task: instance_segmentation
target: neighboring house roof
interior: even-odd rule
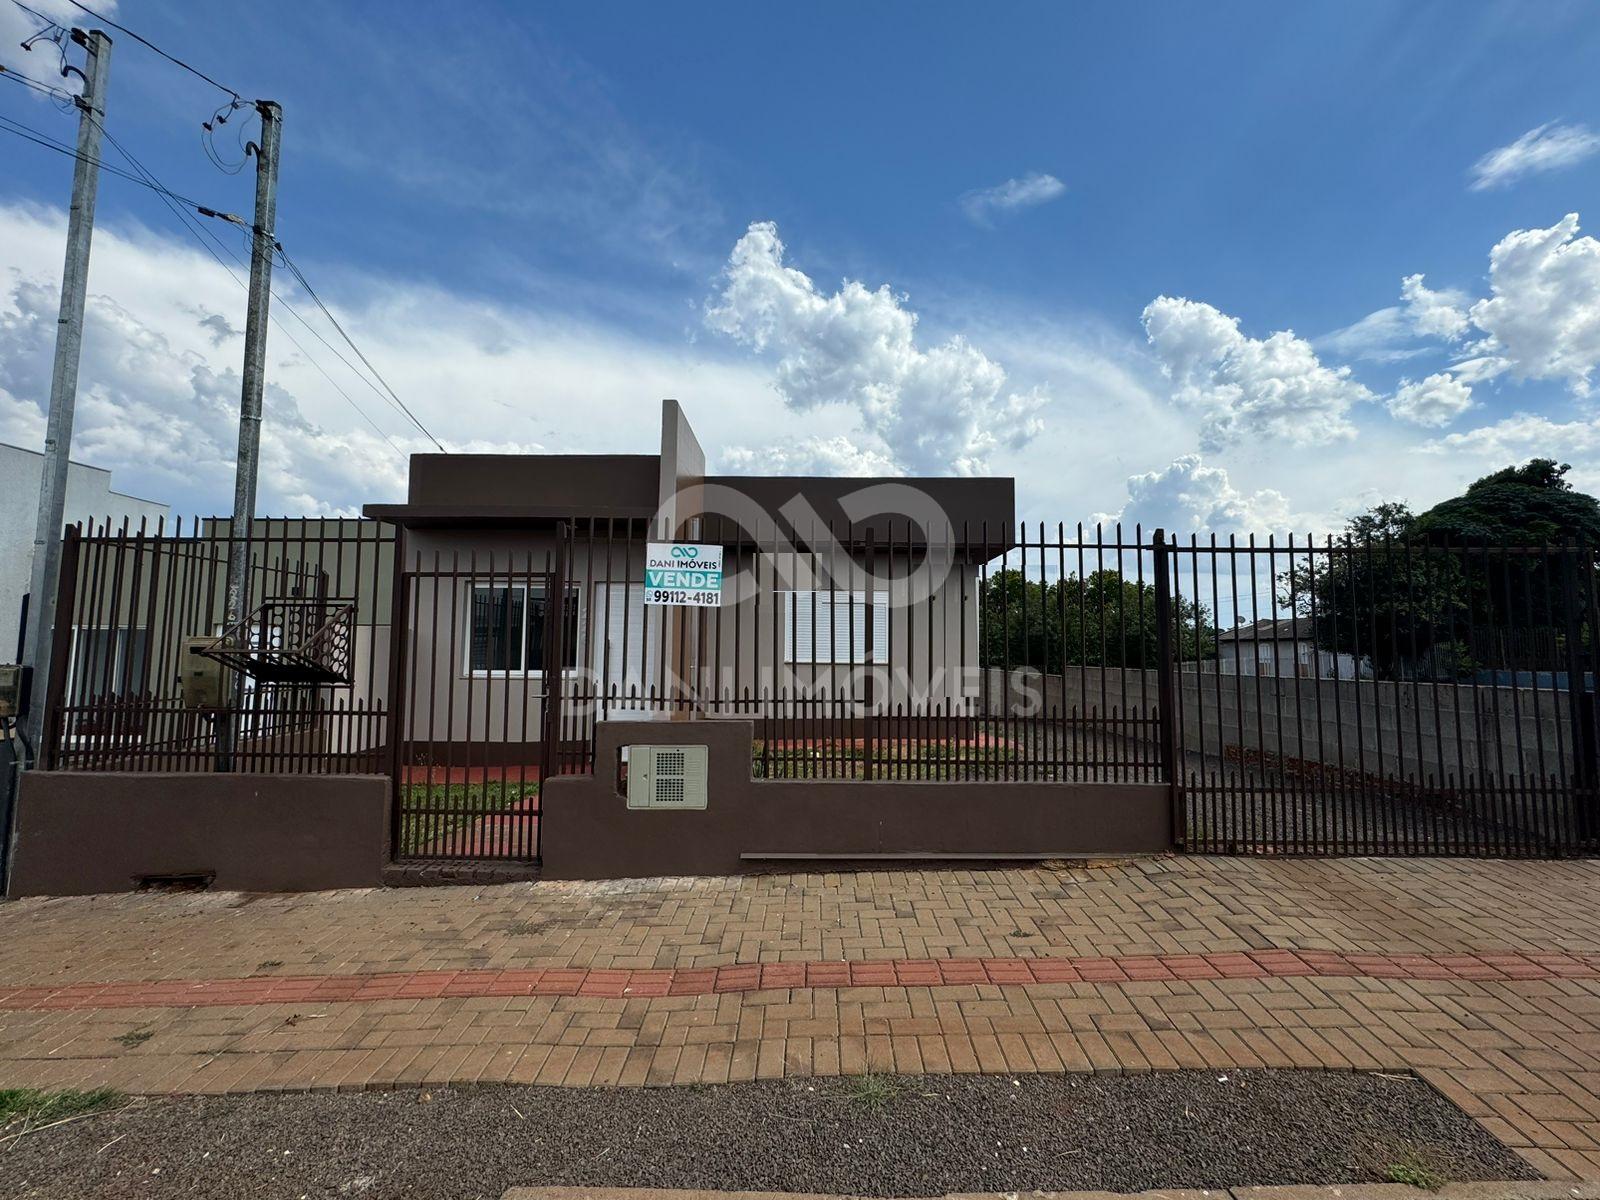
[[[1309,642],[1314,640],[1314,629],[1309,617],[1297,617],[1284,619],[1269,618],[1217,633],[1218,643],[1292,641]]]

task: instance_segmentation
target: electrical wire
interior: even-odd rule
[[[447,453],[444,446],[404,403],[340,324],[318,295],[298,266],[278,242],[277,248],[285,264],[335,329],[372,374],[383,386],[389,397],[421,432],[442,452]]]
[[[247,267],[234,252],[174,200],[182,199],[163,185],[146,166],[113,136],[99,120],[91,117],[107,140],[134,168],[149,179],[145,185],[156,193],[179,220],[181,225],[242,289],[248,290],[248,285],[213,248],[213,244],[231,257],[242,268]],[[305,347],[270,311],[269,320],[350,406],[403,461],[406,455],[387,432],[358,404]],[[273,292],[273,298],[315,336],[321,337],[296,310]],[[195,205],[196,210],[226,218],[229,214],[222,214],[206,207]],[[354,367],[330,346],[331,351],[353,371]]]
[[[78,98],[74,93],[47,83],[32,78],[0,64],[0,78],[14,82],[70,106],[74,106]]]
[[[210,234],[182,208],[173,206],[173,200],[204,215],[230,221],[254,232],[241,218],[204,206],[167,188],[104,128],[104,124],[89,114],[104,136],[140,174],[136,176],[100,160],[92,159],[42,133],[0,115],[0,128],[41,146],[93,164],[106,172],[153,190],[180,217],[186,227]],[[311,333],[379,396],[398,410],[442,452],[448,452],[439,440],[405,404],[329,310],[299,268],[289,257],[279,242],[273,244],[285,264],[345,342],[382,386],[381,390],[323,338],[297,311],[273,291],[271,295]],[[239,93],[165,51],[137,33],[103,16],[78,0],[68,0],[78,9],[137,40],[155,53],[229,95],[232,103],[218,107],[211,120],[203,124],[202,142],[208,156],[218,168],[233,174],[243,167],[223,163],[206,137],[244,103]],[[398,454],[398,447],[282,326],[275,318],[273,322]],[[18,7],[46,23],[46,30],[61,27],[19,0],[11,0]],[[204,240],[201,244],[243,287],[242,282]],[[6,71],[7,75],[43,91],[47,86]],[[222,248],[239,262],[232,251]]]
[[[192,65],[169,53],[134,31],[116,22],[77,0],[67,0],[78,9],[99,21],[129,36],[164,59],[232,97],[234,101],[243,103],[239,92],[221,83]],[[21,0],[12,0],[20,7],[26,7]]]
[[[171,191],[158,183],[150,182],[101,159],[89,157],[78,152],[76,148],[52,138],[47,134],[0,114],[0,131],[9,132],[26,140],[71,158],[91,164],[112,175],[173,198],[181,203],[197,210],[208,207],[194,200]]]

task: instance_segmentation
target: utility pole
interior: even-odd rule
[[[92,233],[98,188],[100,147],[112,39],[97,30],[86,33],[74,28],[70,37],[87,52],[82,94],[74,100],[80,113],[73,184],[34,543],[24,663],[33,668],[32,701],[23,723],[26,753],[32,762],[39,758],[45,721],[44,700],[52,653],[66,497]]]
[[[226,588],[225,627],[230,629],[248,617],[249,532],[255,511],[272,266],[275,246],[275,220],[282,117],[281,106],[274,101],[258,101],[255,106],[260,119],[260,140],[256,147],[256,190],[245,341],[235,487]],[[244,677],[235,671],[230,714],[225,712],[218,722],[218,770],[231,769],[238,720],[244,701]]]

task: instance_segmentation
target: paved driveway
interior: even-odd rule
[[[132,1091],[229,1091],[514,1081],[572,1085],[716,1082],[791,1073],[1126,1070],[1266,1066],[1417,1070],[1546,1173],[1600,1178],[1600,863],[1190,858],[1052,869],[902,872],[343,892],[300,896],[148,895],[19,902],[0,906],[0,1086],[107,1084]]]

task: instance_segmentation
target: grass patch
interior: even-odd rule
[[[153,1036],[153,1030],[135,1029],[116,1036],[112,1039],[126,1048],[132,1048],[142,1044]]]
[[[874,1113],[881,1112],[886,1109],[898,1099],[903,1090],[901,1083],[894,1077],[870,1073],[865,1075],[845,1077],[844,1090],[850,1101]]]
[[[51,1091],[32,1089],[0,1090],[0,1129],[7,1129],[20,1122],[35,1127],[120,1106],[124,1100],[123,1094],[109,1087],[85,1091],[74,1089]]]
[[[1383,1176],[1386,1181],[1429,1191],[1437,1191],[1450,1181],[1415,1153],[1409,1153],[1397,1161],[1387,1164],[1383,1169]]]
[[[493,781],[453,784],[407,784],[402,789],[402,819],[399,851],[401,855],[420,853],[447,839],[452,832],[487,815],[513,808],[525,798],[538,795],[538,782]]]

